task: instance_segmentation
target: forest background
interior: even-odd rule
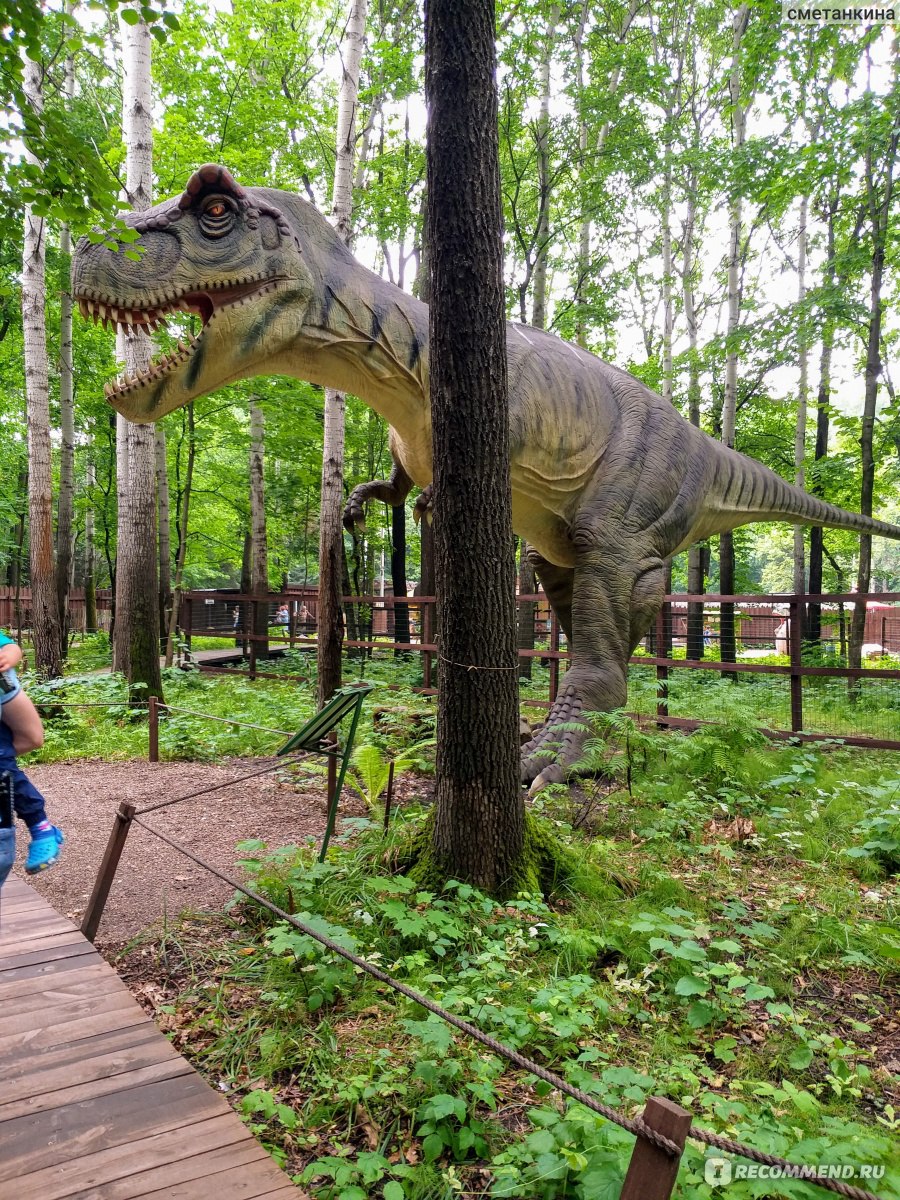
[[[577,342],[643,379],[704,429],[840,506],[900,520],[900,407],[890,370],[898,343],[896,180],[900,118],[900,61],[894,26],[790,26],[772,4],[525,3],[498,5],[500,134],[508,315]],[[69,587],[114,587],[128,491],[127,446],[102,390],[117,371],[114,332],[71,316],[68,286],[72,236],[108,226],[125,172],[122,90],[123,32],[147,19],[152,33],[153,188],[156,199],[176,194],[203,161],[224,162],[242,184],[293,189],[330,212],[346,5],[312,1],[235,2],[117,9],[109,4],[60,9],[4,4],[3,86],[8,128],[0,184],[0,584],[54,586],[64,606]],[[272,587],[317,581],[324,393],[294,380],[265,377],[222,389],[159,423],[154,446],[161,612],[171,607],[173,587],[246,586],[253,563]],[[368,9],[356,123],[352,226],[356,256],[400,287],[423,295],[424,122],[421,7],[391,0]],[[673,587],[733,591],[900,590],[900,546],[877,540],[868,565],[853,534],[753,525],[734,534],[734,574],[720,571],[718,542],[675,559]],[[407,576],[419,576],[419,540],[410,523],[373,504],[366,537],[345,537],[348,586],[359,595],[377,591],[400,526],[408,524]],[[343,488],[390,473],[386,426],[373,412],[349,397]],[[46,345],[25,369],[35,302],[45,322]],[[28,280],[37,245],[46,258],[46,292],[35,301]],[[155,335],[159,351],[172,347],[185,332],[177,318]],[[36,521],[47,517],[55,546],[35,554]],[[46,405],[34,405],[34,372],[46,374]],[[49,451],[44,465],[33,458],[43,436]],[[523,591],[535,587],[523,566]]]

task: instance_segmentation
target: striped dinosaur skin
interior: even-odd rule
[[[584,737],[554,728],[586,711],[605,711],[625,704],[628,659],[662,603],[666,559],[698,540],[754,521],[778,520],[847,529],[900,539],[900,528],[833,507],[793,487],[765,467],[707,437],[635,378],[569,343],[530,327],[508,324],[510,447],[514,529],[528,541],[540,580],[569,639],[573,662],[544,728],[523,749],[522,778],[534,787],[562,778],[579,757]],[[427,490],[433,476],[428,393],[428,308],[359,264],[312,205],[292,193],[238,186],[224,167],[207,165],[194,174],[182,196],[123,219],[140,233],[141,261],[82,240],[73,263],[73,290],[84,315],[125,327],[154,329],[174,310],[199,313],[203,332],[140,377],[107,386],[108,401],[132,422],[152,422],[189,401],[233,381],[262,374],[282,374],[356,394],[388,420],[394,467],[390,480],[362,484],[350,495],[344,520],[361,524],[368,499],[400,504],[414,485]]]

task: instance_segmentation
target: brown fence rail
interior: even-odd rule
[[[740,701],[773,736],[815,740],[840,739],[852,745],[900,750],[900,593],[877,593],[862,597],[854,594],[669,595],[652,629],[632,657],[631,709],[664,727],[689,728],[717,719],[722,693],[694,686],[707,673],[744,683]],[[315,590],[297,589],[260,598],[236,592],[189,592],[182,599],[181,628],[188,646],[193,636],[229,639],[234,661],[249,663],[251,676],[263,675],[256,663],[274,648],[314,650],[317,615]],[[436,625],[434,596],[395,597],[387,594],[343,597],[346,631],[366,635],[346,637],[345,648],[366,654],[402,651],[422,656],[421,692],[433,693],[435,684]],[[543,593],[517,597],[519,605],[531,608],[533,636],[518,656],[541,664],[533,684],[523,689],[523,703],[546,709],[555,698],[569,654],[561,631]],[[861,667],[847,666],[850,623],[856,603],[867,604]],[[734,661],[723,661],[723,608],[734,620],[736,637]],[[269,607],[269,634],[254,634],[254,609],[263,603]],[[814,644],[805,637],[814,615],[820,633]],[[409,641],[396,639],[399,631],[409,629]],[[688,630],[692,611],[694,635]],[[275,622],[280,608],[282,624]]]
[[[0,628],[14,631],[18,637],[32,627],[32,603],[30,587],[18,588],[0,585]],[[70,591],[68,599],[68,619],[70,632],[86,633],[86,607],[84,589],[77,588]],[[95,592],[98,628],[108,630],[110,626],[112,599],[109,589],[99,589]]]

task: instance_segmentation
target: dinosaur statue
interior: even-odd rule
[[[786,483],[774,472],[710,439],[638,380],[574,345],[531,327],[510,322],[507,333],[513,526],[528,541],[539,578],[571,645],[571,666],[545,724],[522,749],[522,778],[534,787],[563,777],[580,756],[584,735],[554,727],[576,723],[581,712],[610,710],[625,703],[629,655],[647,631],[663,599],[666,559],[697,541],[753,521],[776,520],[840,528],[900,539],[900,528],[831,506]],[[155,330],[172,313],[199,313],[202,331],[155,361],[144,374],[107,385],[107,400],[131,422],[150,422],[227,383],[262,374],[284,374],[358,395],[388,421],[394,467],[389,480],[360,484],[349,498],[344,518],[360,523],[367,500],[402,503],[414,485],[427,490],[432,478],[427,307],[357,263],[316,208],[296,195],[269,189],[240,187],[223,166],[205,165],[192,176],[181,196],[122,219],[139,233],[140,262],[115,249],[81,240],[73,263],[73,290],[84,316],[129,330]]]

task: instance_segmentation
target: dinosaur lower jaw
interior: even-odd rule
[[[116,405],[118,401],[139,390],[156,384],[174,374],[190,360],[200,344],[224,313],[257,300],[278,286],[279,279],[265,281],[258,279],[227,283],[213,288],[162,296],[153,307],[139,308],[105,296],[76,296],[82,315],[107,329],[114,328],[128,337],[133,337],[138,331],[148,334],[167,327],[165,318],[175,313],[198,315],[202,322],[201,330],[190,335],[187,342],[179,341],[174,350],[155,357],[144,370],[135,375],[126,375],[106,384],[104,389],[107,400]]]

